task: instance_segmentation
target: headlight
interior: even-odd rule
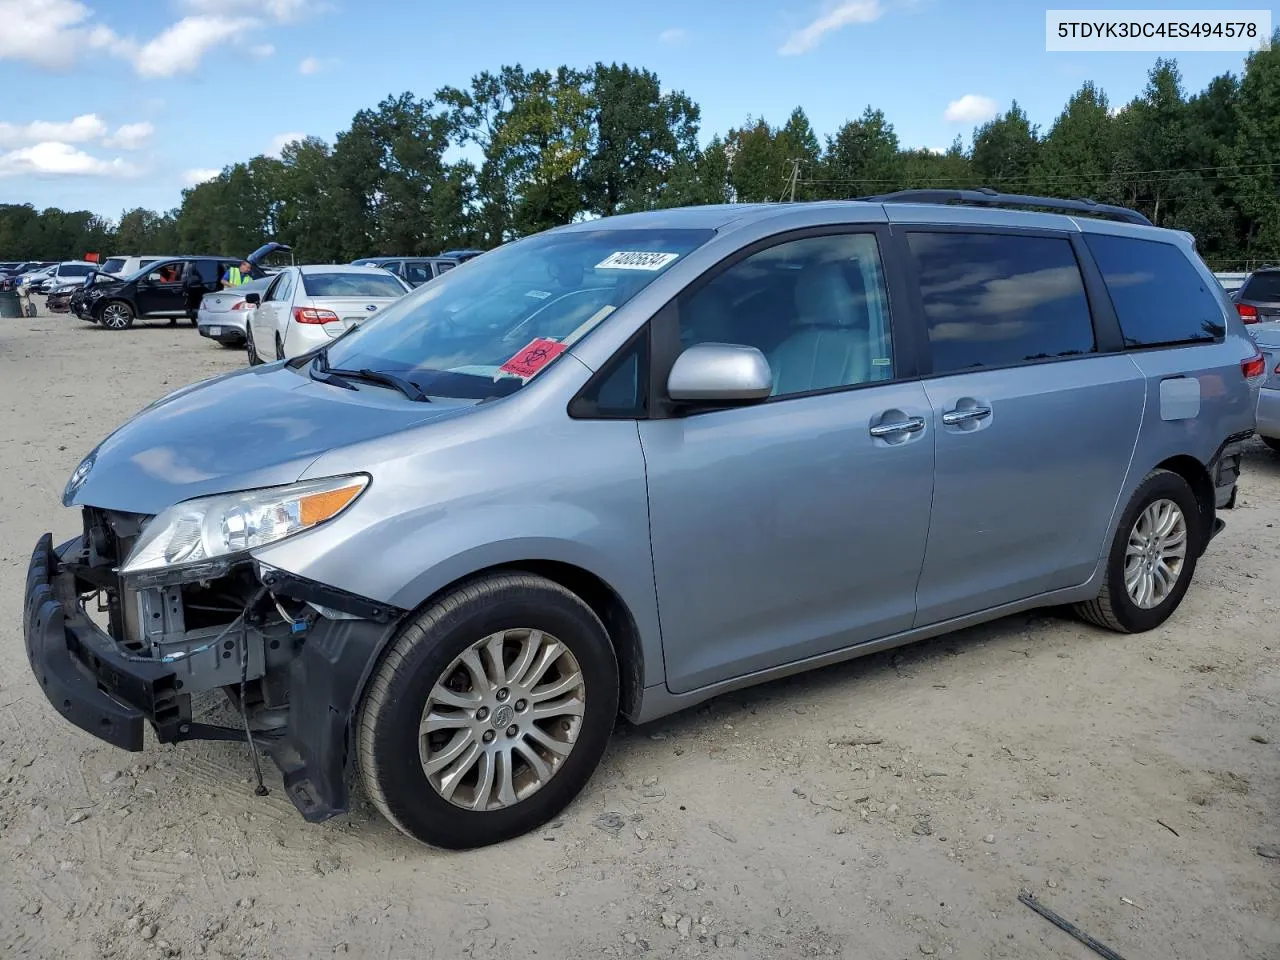
[[[352,504],[368,486],[369,477],[362,475],[299,482],[293,485],[199,498],[176,504],[155,517],[146,527],[120,570],[126,574],[194,564],[244,553],[311,528],[333,518]]]

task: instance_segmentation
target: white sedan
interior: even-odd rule
[[[250,364],[295,357],[308,352],[336,338],[348,329],[375,315],[377,311],[398,299],[411,289],[403,280],[379,268],[343,265],[307,265],[284,268],[260,296],[258,306],[248,316],[246,345]],[[249,294],[245,299],[251,303],[259,295]]]

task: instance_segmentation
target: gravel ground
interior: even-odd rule
[[[1280,573],[1280,458],[1259,445],[1248,454],[1239,505],[1206,556],[1181,611],[1160,631],[1121,637],[1047,614],[1023,616],[720,699],[642,730],[620,724],[602,768],[577,802],[550,828],[500,847],[455,855],[416,846],[382,822],[362,798],[349,816],[312,827],[296,816],[271,769],[269,798],[254,797],[245,747],[238,744],[188,744],[127,755],[75,730],[57,716],[32,681],[19,637],[22,590],[30,550],[42,532],[73,536],[78,522],[58,504],[64,481],[84,453],[127,416],[168,390],[243,363],[243,354],[205,342],[184,324],[110,333],[65,317],[0,321],[0,531],[0,765],[0,958],[263,957],[629,957],[1070,958],[1095,956],[1016,900],[1025,889],[1127,958],[1280,958],[1280,861],[1259,855],[1280,846],[1280,650],[1274,630]]]

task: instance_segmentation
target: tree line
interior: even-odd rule
[[[664,91],[656,73],[631,66],[599,63],[589,69],[528,70],[517,64],[477,75],[464,87],[444,87],[428,98],[405,92],[359,112],[332,144],[312,137],[285,146],[280,157],[257,156],[183,192],[181,206],[170,211],[128,210],[114,223],[86,211],[36,210],[30,205],[0,205],[0,259],[80,256],[84,251],[245,253],[271,238],[291,245],[300,261],[339,262],[376,254],[428,254],[463,246],[487,247],[561,223],[631,211],[693,204],[850,198],[910,187],[991,187],[1008,192],[1093,199],[1138,208],[1158,225],[1191,231],[1214,268],[1229,269],[1280,259],[1280,35],[1278,30],[1270,49],[1250,55],[1242,75],[1222,74],[1197,93],[1187,93],[1174,60],[1156,60],[1142,94],[1115,108],[1092,82],[1080,87],[1046,131],[1033,124],[1018,103],[941,152],[904,148],[884,112],[872,108],[821,138],[799,106],[779,125],[755,116],[700,146],[700,107],[681,91]]]

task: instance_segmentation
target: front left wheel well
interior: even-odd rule
[[[603,580],[586,569],[565,562],[546,560],[526,560],[477,570],[446,585],[426,599],[416,610],[425,609],[474,580],[504,573],[523,572],[543,577],[567,589],[587,604],[603,624],[614,649],[619,671],[619,710],[625,716],[633,716],[637,713],[645,683],[643,650],[637,625],[629,609],[616,592]]]

